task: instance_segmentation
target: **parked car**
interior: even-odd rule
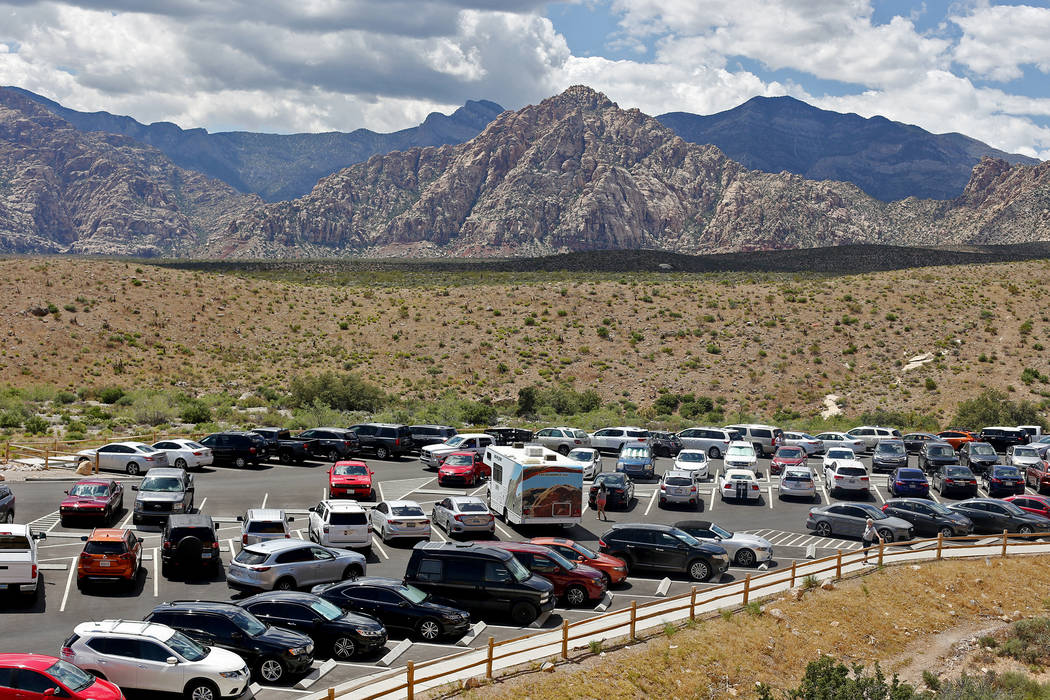
[[[676,521],[674,527],[686,532],[702,542],[719,546],[725,549],[731,561],[740,567],[751,567],[759,564],[773,561],[773,545],[767,540],[754,534],[729,531],[710,521],[699,520]]]
[[[721,428],[707,427],[693,427],[679,432],[677,435],[681,442],[684,449],[704,451],[710,459],[718,459],[724,455],[732,439],[730,432]]]
[[[8,485],[0,483],[0,523],[8,524],[13,522],[15,518],[15,508],[16,498]]]
[[[553,584],[554,596],[563,599],[569,607],[579,607],[590,601],[600,600],[605,596],[606,588],[605,577],[597,570],[587,565],[569,559],[546,547],[525,542],[512,542],[496,541],[487,544],[510,552],[526,568],[534,574],[542,576]]]
[[[759,456],[772,455],[783,440],[783,430],[770,425],[754,424],[737,424],[735,425],[725,426],[725,430],[736,431],[740,437],[735,439],[750,442]]]
[[[324,500],[309,509],[308,538],[312,541],[327,547],[370,550],[372,546],[372,528],[367,512],[355,501]]]
[[[365,462],[357,460],[338,460],[328,470],[329,492],[329,497],[334,499],[342,497],[355,498],[361,498],[367,501],[375,501],[375,491],[373,482],[374,472]]]
[[[784,472],[778,487],[778,498],[788,497],[801,498],[812,500],[819,499],[816,492],[816,487],[811,470],[807,467],[803,469],[797,468],[787,468]]]
[[[358,436],[361,450],[375,454],[378,459],[383,460],[390,458],[397,459],[412,452],[416,447],[409,426],[397,424],[375,423],[365,423],[352,426],[348,428]]]
[[[861,451],[868,452],[873,451],[875,447],[880,440],[891,439],[901,439],[902,436],[899,430],[878,426],[859,426],[847,431],[846,435],[853,439],[861,441],[864,445]]]
[[[672,469],[691,472],[698,479],[706,479],[710,477],[710,466],[709,459],[706,452],[700,449],[683,449],[677,454]]]
[[[672,504],[682,504],[695,508],[701,499],[698,490],[698,479],[693,472],[681,470],[668,470],[662,477],[659,484],[659,502],[660,506]]]
[[[66,661],[45,655],[22,653],[2,653],[0,657],[0,698],[9,699],[54,697],[75,700],[124,700],[124,695],[115,684],[97,677]]]
[[[59,509],[61,524],[66,527],[78,520],[92,519],[107,525],[122,513],[124,506],[124,487],[118,482],[111,479],[89,477],[80,480],[69,489],[65,491],[66,497],[60,504]],[[4,523],[13,520],[13,506],[9,511],[12,516],[10,520],[4,519]],[[8,491],[7,487],[0,486]]]
[[[602,459],[599,451],[593,448],[578,448],[571,451],[566,455],[566,459],[582,464],[584,479],[592,479],[603,470]]]
[[[874,522],[877,533],[885,542],[904,541],[912,539],[913,526],[907,521],[897,517],[890,516],[874,505],[862,503],[838,503],[828,505],[816,506],[810,509],[805,525],[807,529],[812,530],[818,535],[824,537],[836,536],[861,538],[866,527],[866,519],[871,518]]]
[[[627,570],[624,561],[610,555],[597,552],[578,542],[566,538],[556,537],[537,537],[530,540],[532,544],[548,547],[571,561],[585,564],[601,572],[605,579],[606,588],[624,582],[627,577]]]
[[[436,603],[429,593],[396,579],[369,577],[362,577],[354,580],[315,586],[311,592],[346,611],[367,615],[380,621],[389,633],[411,636],[425,642],[436,642],[443,638],[454,639],[461,637],[469,629],[470,619],[469,613],[457,607]]]
[[[237,698],[246,691],[251,679],[248,667],[239,655],[218,647],[205,647],[179,632],[164,625],[140,621],[105,620],[79,623],[60,649],[63,659],[96,676],[102,676],[124,689],[134,688],[145,691],[161,693],[180,692],[186,697],[194,700],[212,698]]]
[[[601,451],[602,450],[616,454],[620,454],[626,445],[649,445],[650,435],[648,429],[628,426],[603,428],[589,435],[590,439],[590,446]]]
[[[103,445],[102,447],[82,450],[76,453],[78,463],[85,462],[95,463],[97,458],[97,463],[100,470],[114,470],[123,471],[132,476],[136,476],[153,467],[168,467],[167,453],[156,449],[149,445],[139,442],[116,442]]]
[[[192,469],[201,469],[212,464],[213,458],[211,449],[193,440],[176,438],[163,440],[152,444],[153,449],[166,452],[168,463],[175,468],[187,470]]]
[[[976,437],[968,431],[948,429],[937,434],[938,439],[951,445],[954,450],[958,451],[965,443],[977,441]]]
[[[1026,512],[1050,518],[1050,498],[1040,495],[1031,495],[1024,494],[1004,497],[1003,501],[1011,503]]]
[[[173,513],[187,513],[193,511],[195,488],[193,477],[184,469],[159,467],[150,469],[139,485],[132,485],[132,490],[138,492],[133,507],[133,523],[137,525],[148,521],[165,520]]]
[[[432,542],[419,542],[413,547],[403,581],[433,595],[436,602],[462,607],[480,618],[509,617],[518,625],[525,626],[549,614],[555,604],[554,585],[543,577],[533,574],[507,550],[473,542],[442,543]]]
[[[870,493],[870,478],[867,470],[861,461],[857,459],[852,450],[841,448],[832,448],[827,451],[823,459],[824,481],[827,489],[832,495],[841,490],[860,492],[866,496]]]
[[[444,457],[438,469],[438,486],[445,486],[460,483],[467,487],[473,487],[491,475],[491,469],[484,461],[482,453],[470,452],[454,452]]]
[[[952,510],[941,504],[929,500],[916,498],[897,498],[887,501],[881,508],[887,514],[908,521],[912,526],[914,535],[922,537],[936,536],[940,533],[943,537],[964,536],[969,535],[973,529],[973,523],[965,516]]]
[[[309,636],[287,628],[270,626],[242,607],[231,602],[199,601],[181,600],[160,604],[144,617],[144,621],[167,626],[178,631],[207,648],[215,647],[229,651],[243,659],[252,670],[256,680],[272,684],[279,683],[290,675],[295,676],[304,674],[312,667],[314,644]]]
[[[534,440],[538,444],[566,456],[573,449],[581,447],[591,447],[590,437],[586,432],[579,429],[567,427],[555,427],[541,429],[535,433]]]
[[[262,436],[256,433],[232,431],[211,434],[201,439],[199,443],[212,451],[213,465],[231,465],[237,468],[244,468],[250,465],[256,468],[267,456],[266,443]]]
[[[35,600],[38,594],[40,581],[37,540],[46,539],[46,532],[34,533],[28,525],[7,523],[0,525],[0,590],[17,594],[27,594]]]
[[[994,448],[989,444],[985,442],[970,442],[964,443],[958,454],[959,463],[967,467],[976,474],[985,472],[990,466],[998,463],[998,456]]]
[[[822,455],[826,448],[822,441],[815,436],[803,432],[789,431],[785,431],[782,446],[789,446],[800,447],[805,450],[807,456]]]
[[[633,481],[625,474],[615,473],[602,473],[597,475],[589,491],[589,505],[592,509],[596,507],[596,498],[602,484],[606,486],[606,507],[610,508],[622,506],[625,510],[629,508],[634,496],[635,489]]]
[[[441,527],[451,536],[469,533],[485,533],[493,536],[495,529],[495,518],[490,512],[486,503],[480,498],[473,496],[447,497],[435,503],[432,510],[431,519],[434,526]]]
[[[863,452],[865,446],[864,442],[841,432],[824,432],[814,436],[821,441],[825,448],[825,451],[834,448],[839,448],[850,449],[857,453]]]
[[[1027,445],[1021,446],[1011,446],[1007,449],[1005,463],[1018,468],[1023,473],[1028,467],[1044,467],[1043,459],[1039,454],[1036,448]]]
[[[431,535],[431,522],[417,502],[408,500],[381,501],[369,512],[373,531],[379,534],[380,539],[385,543],[393,539],[410,539],[429,540]]]
[[[329,657],[341,661],[348,661],[356,657],[368,656],[385,647],[387,640],[387,632],[384,626],[375,619],[362,614],[345,611],[338,606],[312,593],[285,591],[271,591],[257,594],[236,603],[273,629],[278,628],[297,632],[312,639],[314,649],[323,649]]]
[[[934,434],[922,432],[905,434],[902,439],[905,444],[906,450],[909,454],[919,454],[924,444],[928,442],[940,442],[941,440]]]
[[[991,444],[996,451],[1005,453],[1009,447],[1016,445],[1023,445],[1029,443],[1029,436],[1025,431],[1015,427],[997,426],[990,426],[982,429],[978,436],[979,440]]]
[[[335,462],[349,459],[362,451],[362,441],[353,430],[334,427],[320,427],[303,431],[293,438],[298,441],[302,441],[314,458]]]
[[[248,509],[243,515],[237,517],[237,521],[241,523],[241,545],[248,545],[275,539],[286,539],[291,537],[289,523],[294,521],[294,516],[287,516],[284,510],[270,508]]]
[[[907,467],[909,458],[903,440],[895,439],[888,439],[879,441],[872,454],[872,468],[873,474],[882,471],[891,472],[897,469]]]
[[[88,582],[107,581],[119,581],[130,587],[137,581],[142,559],[142,541],[131,529],[95,528],[90,535],[81,538],[86,542],[76,564],[77,588],[83,590]]]
[[[669,458],[673,458],[683,449],[683,445],[679,437],[674,433],[663,431],[650,431],[650,445],[653,449],[655,455]]]
[[[747,501],[761,499],[761,491],[754,472],[749,469],[728,468],[719,475],[717,482],[718,493],[721,500],[732,499]]]
[[[981,477],[982,485],[990,497],[999,494],[1020,494],[1025,492],[1024,477],[1017,467],[1005,465],[994,465]]]
[[[293,438],[289,430],[271,427],[251,429],[251,432],[263,438],[265,444],[268,457],[273,458],[284,464],[301,464],[313,458],[315,452],[311,449],[309,440]]]
[[[808,469],[808,454],[803,447],[796,445],[785,445],[778,448],[771,461],[770,468],[770,474],[775,475],[781,474],[786,468],[800,467]]]
[[[493,437],[484,433],[460,433],[449,438],[444,442],[423,447],[420,451],[420,461],[427,467],[431,469],[438,469],[444,458],[451,454],[468,452],[478,454],[483,456],[487,448],[494,443]]]
[[[895,497],[910,497],[929,498],[930,484],[925,474],[921,469],[907,467],[897,469],[889,476],[887,487],[891,495]]]
[[[721,576],[729,566],[729,557],[724,547],[701,542],[684,531],[668,525],[649,523],[617,524],[599,537],[600,551],[623,560],[629,572],[638,569],[647,569],[664,572],[674,572],[686,574],[694,581],[707,581]]]
[[[748,442],[736,440],[730,443],[724,457],[724,464],[725,468],[744,469],[755,471],[757,466],[757,453],[753,445]]]
[[[621,472],[635,479],[652,479],[656,478],[655,467],[656,459],[648,445],[627,444],[620,452],[615,468],[615,472]]]
[[[1015,504],[1007,501],[990,498],[975,498],[947,505],[950,509],[967,517],[973,522],[975,534],[999,534],[1005,530],[1012,533],[1029,534],[1037,532],[1050,532],[1050,519],[1021,509]]]
[[[1050,463],[1041,459],[1038,463],[1029,466],[1022,472],[1025,477],[1025,484],[1041,494],[1048,488],[1050,488]]]
[[[958,458],[950,445],[943,442],[935,442],[931,441],[924,444],[919,454],[918,465],[924,472],[929,473],[935,471],[940,467],[944,465],[955,465],[959,464]]]
[[[946,496],[953,492],[961,492],[968,497],[977,496],[978,488],[976,477],[970,469],[959,465],[946,464],[940,466],[932,475],[932,486],[938,493]]]
[[[266,541],[244,546],[233,559],[227,569],[226,577],[228,586],[237,590],[291,590],[323,583],[358,577],[366,574],[366,560],[362,554],[344,549],[332,548],[296,539]]]
[[[517,443],[526,444],[533,441],[534,437],[532,431],[527,429],[501,426],[488,428],[484,432],[494,437],[494,445],[503,446],[511,446]]]
[[[192,514],[174,514],[168,518],[163,530],[160,552],[163,572],[166,576],[173,566],[183,570],[208,567],[211,571],[217,571],[221,566],[219,545],[214,523],[210,516],[199,513]]]
[[[413,441],[416,447],[420,449],[429,445],[433,445],[442,443],[458,433],[457,429],[450,426],[428,424],[426,425],[413,425],[408,427]]]

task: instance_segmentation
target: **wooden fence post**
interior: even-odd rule
[[[836,569],[836,580],[842,579],[842,549],[837,550]]]
[[[943,533],[938,531],[937,540],[936,559],[941,561],[942,557],[943,539]]]
[[[568,620],[563,618],[562,629],[562,642],[561,655],[563,660],[567,660],[568,656],[568,651],[569,625]]]
[[[493,667],[494,646],[495,640],[493,636],[490,636],[488,640],[488,652],[486,666],[486,678],[491,680],[493,676]]]
[[[629,635],[632,642],[636,637],[636,619],[637,601],[632,599],[630,609],[630,631]]]
[[[49,451],[46,446],[44,449],[44,468],[45,470],[49,468]]]
[[[797,561],[792,561],[791,571],[790,588],[794,588],[796,579],[796,575]]]
[[[99,462],[100,458],[97,450],[94,456],[93,474],[99,474],[100,469],[99,468]]]
[[[1004,529],[1002,535],[1002,545],[1001,556],[1005,557],[1007,553],[1007,533],[1008,531]]]
[[[690,600],[690,620],[695,622],[696,595],[697,593],[697,587],[692,585],[691,589]]]
[[[408,661],[406,667],[406,678],[407,682],[406,693],[407,700],[414,700],[414,661]]]
[[[747,605],[749,600],[749,596],[751,579],[751,575],[747,574],[744,582],[743,591],[743,605]]]
[[[880,539],[878,557],[878,566],[881,567],[883,566],[884,547],[885,545],[884,541]]]
[[[334,687],[331,687],[328,689],[327,700],[335,700],[335,691]]]

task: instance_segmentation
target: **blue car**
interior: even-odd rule
[[[898,468],[891,475],[888,482],[888,490],[895,497],[916,497],[927,498],[929,494],[929,483],[925,474],[921,469],[913,468]]]
[[[614,471],[626,474],[634,479],[655,479],[655,457],[649,445],[640,445],[628,444],[623,447],[620,453]]]

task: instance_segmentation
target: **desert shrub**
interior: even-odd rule
[[[57,403],[64,404],[70,404],[76,401],[77,397],[74,393],[67,391],[61,391],[56,394],[55,399]]]
[[[1015,401],[1008,399],[1004,392],[994,389],[988,389],[972,399],[961,402],[958,407],[954,424],[972,426],[976,428],[989,425],[1018,425],[1022,424],[1041,425],[1045,430],[1047,425],[1040,415],[1038,407],[1029,401]]]
[[[23,423],[24,430],[28,433],[33,435],[44,434],[48,433],[50,428],[50,423],[45,419],[37,415],[33,415],[25,420]]]
[[[978,676],[964,675],[950,681],[943,682],[937,692],[932,696],[934,700],[1050,700],[1050,684],[1041,683],[1023,673],[1009,672],[998,674],[993,672]]]
[[[311,405],[294,409],[292,419],[286,423],[289,429],[307,429],[322,426],[346,426],[352,424],[346,418],[344,413],[317,399]]]
[[[136,424],[156,426],[172,422],[178,414],[177,407],[171,398],[163,394],[150,394],[132,398],[130,416]]]
[[[120,400],[125,394],[125,392],[123,388],[116,386],[112,386],[108,387],[103,387],[97,390],[96,395],[99,402],[107,404],[113,404]]]
[[[0,411],[0,429],[9,429],[22,427],[23,422],[23,417],[21,413],[9,410]]]
[[[341,411],[376,411],[382,408],[387,399],[381,389],[352,373],[339,373],[328,371],[318,375],[298,376],[293,378],[290,385],[291,401],[292,406],[299,407],[313,406],[318,401],[334,409]]]
[[[185,423],[199,424],[210,422],[212,418],[212,414],[211,410],[206,403],[197,399],[191,399],[182,405],[179,415],[180,419]]]
[[[1008,656],[1025,663],[1046,665],[1050,660],[1050,618],[1044,617],[1037,617],[1018,621],[1013,627],[1009,638],[1000,645],[998,650],[999,656]]]
[[[84,410],[82,416],[85,421],[91,425],[98,425],[113,418],[112,414],[99,406],[93,405],[89,405]]]
[[[888,682],[877,663],[873,675],[866,675],[863,665],[855,664],[850,668],[825,655],[819,659],[808,664],[803,678],[799,686],[786,692],[785,697],[795,700],[830,700],[860,698],[867,700],[909,700],[920,696],[910,684],[900,682],[895,674]],[[774,697],[771,690],[765,685],[758,689],[760,698],[770,700]]]
[[[461,416],[462,423],[470,425],[490,425],[497,419],[497,409],[490,404],[476,401],[467,401],[462,409]]]
[[[657,414],[664,414],[669,415],[675,413],[678,409],[681,402],[681,397],[677,394],[668,392],[660,395],[656,400],[653,407]]]
[[[520,416],[531,415],[535,413],[538,395],[536,387],[530,386],[519,388],[516,413]]]

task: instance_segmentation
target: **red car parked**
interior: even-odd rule
[[[770,474],[779,474],[783,473],[786,467],[794,467],[798,466],[805,467],[807,464],[807,454],[804,448],[797,446],[788,446],[780,446],[776,451],[771,461],[770,468]]]
[[[520,563],[532,572],[550,581],[553,585],[555,595],[564,599],[569,606],[583,605],[589,600],[597,600],[603,598],[607,589],[604,575],[599,571],[585,564],[577,563],[546,547],[524,542],[512,542],[495,541],[484,543],[488,546],[501,548],[511,552]]]
[[[529,543],[547,547],[559,553],[568,560],[587,565],[601,572],[606,578],[607,587],[621,583],[627,579],[627,568],[624,561],[616,557],[603,553],[598,552],[570,539],[555,537],[537,537],[531,539]]]
[[[455,452],[446,456],[439,467],[437,477],[439,487],[452,483],[461,483],[466,486],[471,487],[491,475],[491,468],[483,462],[482,455],[472,452]]]
[[[329,471],[329,498],[348,497],[361,497],[371,501],[375,501],[375,495],[373,481],[373,472],[365,462],[357,460],[343,460],[335,462]]]
[[[1032,513],[1050,518],[1050,499],[1044,496],[1021,494],[1006,497],[1003,500],[1011,502],[1026,512]]]
[[[108,523],[123,510],[124,488],[117,481],[109,479],[86,478],[80,480],[70,489],[64,492],[68,496],[61,502],[59,510],[62,525],[66,526],[74,519],[98,519],[104,524]]]
[[[77,700],[123,700],[124,696],[118,687],[110,682],[102,680],[66,661],[50,656],[22,653],[0,653],[0,700],[50,697],[71,698]]]

